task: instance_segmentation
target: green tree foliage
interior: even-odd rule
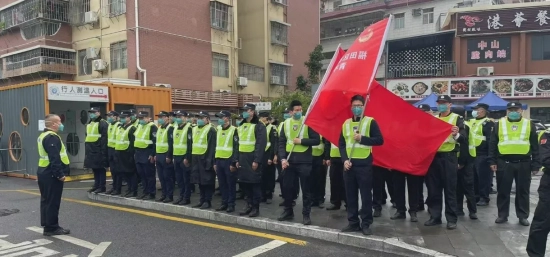
[[[271,104],[272,102],[272,115],[281,121],[283,116],[283,111],[289,106],[290,102],[294,100],[298,100],[302,103],[303,107],[303,113],[304,115],[311,102],[312,98],[311,92],[307,91],[303,91],[295,90],[297,91],[286,92],[280,97],[276,99],[272,99]]]
[[[323,54],[323,48],[321,45],[317,45],[313,51],[309,54],[309,60],[303,64],[308,68],[308,82],[311,84],[316,84],[320,83],[320,73],[322,69],[322,63],[321,63],[325,58]]]
[[[296,89],[300,91],[309,92],[311,91],[311,87],[308,85],[308,81],[306,79],[303,75],[301,75],[297,77],[296,86],[297,86]]]

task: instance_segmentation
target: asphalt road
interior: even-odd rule
[[[72,231],[68,237],[42,237],[39,219],[39,192],[35,181],[16,178],[0,177],[0,256],[8,257],[23,256],[35,256],[38,252],[45,256],[63,256],[67,257],[86,256],[268,256],[278,257],[285,256],[317,257],[322,256],[392,256],[387,254],[325,242],[309,238],[305,238],[227,224],[218,224],[203,220],[189,219],[185,217],[143,210],[129,212],[127,207],[106,204],[96,205],[87,199],[85,190],[91,186],[89,182],[76,182],[66,183],[60,214],[60,225]]]

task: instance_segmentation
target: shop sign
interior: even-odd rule
[[[494,38],[478,38],[468,39],[467,44],[467,63],[486,63],[505,62],[509,62],[511,59],[511,37],[496,37]]]
[[[251,102],[252,105],[253,103],[256,107],[256,111],[270,111],[271,109],[271,102]]]
[[[491,91],[503,98],[529,98],[531,97],[550,98],[550,76],[534,76],[527,75],[523,76],[500,76],[478,77],[435,78],[405,79],[387,80],[387,88],[391,91],[405,99],[420,99],[428,96],[432,93],[439,95],[449,95],[456,99],[476,99]]]
[[[541,6],[539,7],[530,7],[507,9],[480,11],[461,13],[456,14],[457,27],[456,32],[457,36],[466,35],[475,35],[525,31],[533,31],[550,30],[550,6]]]
[[[54,83],[48,82],[48,100],[70,101],[87,102],[109,102],[109,91],[107,86],[95,86],[74,84],[62,83]]]

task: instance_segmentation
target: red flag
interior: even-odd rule
[[[374,164],[383,167],[400,171],[414,175],[425,175],[436,152],[451,132],[451,125],[420,110],[389,91],[376,82],[372,82],[371,91],[368,103],[364,114],[374,118],[379,126],[384,138],[384,145],[373,147]]]
[[[364,96],[368,93],[371,82],[374,78],[381,56],[389,26],[389,17],[370,26],[363,31],[339,62],[333,69],[325,85],[316,94],[314,106],[310,108],[305,123],[332,143],[337,145],[341,131],[341,127],[345,120],[351,117],[351,105],[350,100],[353,95],[359,94]]]

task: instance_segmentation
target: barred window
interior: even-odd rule
[[[41,22],[32,25],[21,28],[21,35],[24,40],[28,40],[39,37],[44,36],[52,36],[56,34],[59,30],[61,27],[61,23],[49,22]]]
[[[70,20],[73,25],[83,25],[85,22],[85,13],[91,11],[90,0],[71,0],[70,12],[71,16],[70,15]]]
[[[75,53],[61,50],[57,50],[45,48],[39,48],[5,57],[6,68],[5,69],[6,71],[10,71],[23,68],[41,64],[62,64],[74,66],[75,58]]]
[[[228,55],[217,53],[213,53],[212,56],[212,70],[213,74],[211,75],[218,77],[229,77],[229,60]]]
[[[285,24],[279,22],[273,21],[271,21],[271,43],[274,44],[287,45],[288,43],[288,26]]]
[[[210,4],[210,8],[211,24],[212,28],[222,30],[228,31],[229,29],[230,17],[230,12],[231,10],[230,6],[224,4],[216,1],[211,1]]]
[[[110,17],[113,17],[121,15],[126,13],[126,0],[109,0],[109,11]]]
[[[270,64],[270,68],[271,74],[270,83],[274,85],[288,85],[289,66],[278,64]]]
[[[115,70],[128,68],[127,67],[127,42],[125,41],[120,41],[122,42],[117,42],[110,45],[110,62],[111,70]]]
[[[394,22],[394,29],[400,29],[405,28],[405,14],[403,13],[397,13],[399,14],[395,14],[394,17],[393,24]]]
[[[262,82],[265,81],[265,71],[263,67],[256,66],[249,64],[243,63],[239,63],[239,76],[241,77],[245,77],[250,80]]]
[[[83,49],[78,51],[78,64],[77,62],[78,70],[78,74],[79,76],[90,75],[92,74],[92,60],[91,58],[87,58],[86,53],[86,49]]]

